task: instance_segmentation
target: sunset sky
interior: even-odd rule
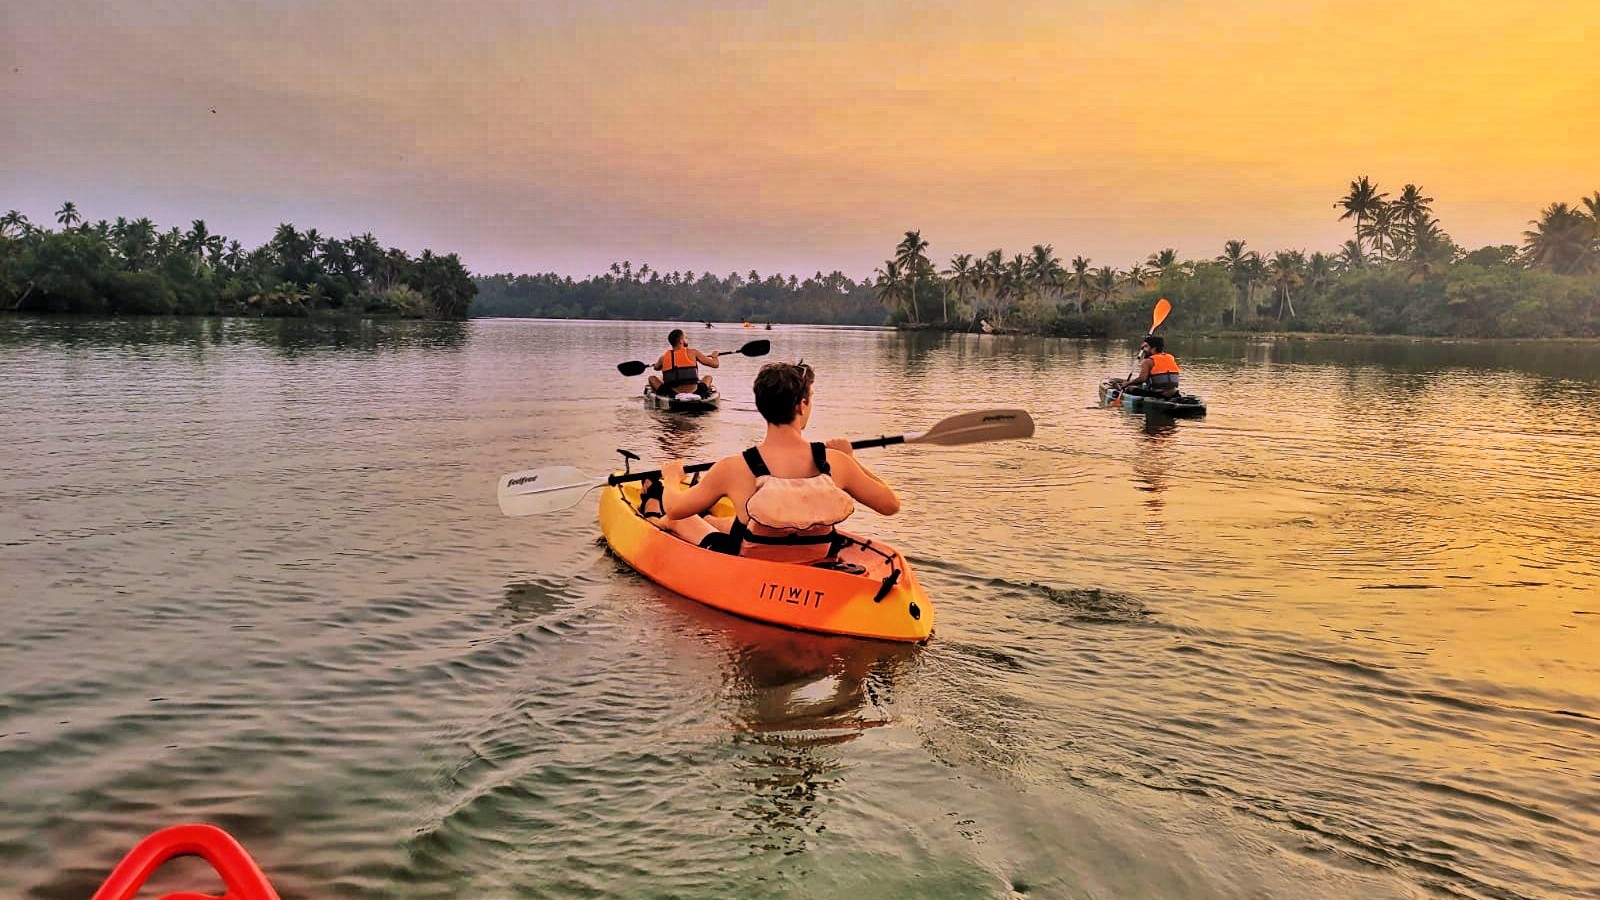
[[[582,278],[625,258],[663,270],[871,274],[908,229],[920,229],[934,258],[1051,243],[1060,256],[1123,268],[1166,246],[1189,258],[1214,257],[1231,237],[1255,249],[1335,250],[1351,233],[1332,205],[1361,174],[1395,196],[1407,181],[1422,185],[1445,229],[1464,247],[1516,242],[1542,207],[1600,189],[1600,1],[1548,0],[1536,6],[1445,0],[1034,2],[975,0],[754,2],[439,0],[36,0],[0,10],[0,205],[54,226],[54,211],[71,199],[88,219],[148,216],[164,227],[204,219],[211,229],[255,247],[282,221],[337,237],[371,231],[386,245],[457,253],[475,273],[554,271]]]

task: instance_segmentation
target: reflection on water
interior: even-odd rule
[[[1174,456],[1182,452],[1178,438],[1181,426],[1178,419],[1153,410],[1132,418],[1140,424],[1142,439],[1139,452],[1132,464],[1136,487],[1148,495],[1143,502],[1149,515],[1145,523],[1150,539],[1166,541],[1165,522],[1161,515],[1166,502],[1164,496],[1174,463]]]
[[[174,317],[134,317],[107,319],[86,319],[78,317],[13,317],[0,320],[0,346],[58,345],[64,347],[134,347],[172,345],[201,349],[240,345],[255,345],[274,349],[287,358],[311,351],[368,351],[402,349],[459,350],[465,346],[470,327],[468,322],[346,318],[293,318],[229,319]]]
[[[571,579],[562,577],[537,577],[522,581],[515,581],[505,584],[504,601],[499,607],[513,623],[523,623],[536,620],[574,602],[580,594]]]
[[[494,321],[457,323],[1,319],[0,620],[0,897],[82,897],[139,835],[184,818],[235,826],[291,897],[1015,897],[1399,897],[1561,898],[1592,895],[1600,699],[1595,437],[1600,345],[1389,345],[1172,339],[1207,418],[1173,420],[1093,409],[1095,385],[1129,366],[1127,344],[792,326],[772,331],[773,359],[805,358],[818,368],[814,438],[916,432],[949,415],[998,405],[1029,408],[1039,427],[1030,441],[945,448],[898,446],[862,454],[906,499],[902,516],[858,512],[853,527],[903,548],[938,609],[940,629],[925,648],[809,636],[736,620],[655,588],[604,553],[592,498],[546,516],[500,517],[492,492],[499,473],[554,464],[607,472],[624,446],[647,458],[715,459],[760,436],[744,359],[724,363],[724,409],[695,418],[649,412],[615,364],[657,344],[674,323]]]
[[[890,723],[887,704],[897,675],[913,662],[919,647],[805,634],[714,614],[718,642],[727,648],[729,697],[741,754],[736,764],[740,780],[751,793],[743,814],[764,848],[790,854],[808,849],[807,837],[827,828],[822,814],[849,767],[834,748],[857,739],[864,730]]]
[[[655,441],[657,451],[662,459],[681,459],[693,462],[701,459],[705,446],[704,432],[708,418],[716,415],[720,410],[687,413],[662,410],[651,410],[648,429]]]

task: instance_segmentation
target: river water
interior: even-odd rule
[[[697,347],[727,350],[770,337],[775,360],[803,357],[819,371],[812,435],[861,437],[916,431],[959,411],[1020,405],[1039,423],[1034,439],[976,446],[862,451],[906,501],[898,518],[859,511],[852,526],[901,546],[938,610],[934,639],[914,647],[804,635],[729,617],[654,587],[605,552],[594,518],[595,496],[546,520],[501,517],[493,494],[500,473],[563,463],[603,475],[621,449],[707,460],[760,438],[748,384],[760,361],[732,355],[716,374],[728,404],[699,418],[646,411],[615,364],[658,355],[669,324],[521,321],[335,324],[218,320],[0,321],[0,897],[85,898],[139,836],[182,820],[216,821],[242,839],[287,898],[1259,898],[1600,896],[1600,517],[1597,512],[1600,346],[1567,344],[1295,343],[1169,339],[1209,416],[1175,422],[1092,408],[1096,383],[1131,368],[1132,344],[821,328],[693,329]],[[191,860],[174,867],[163,887],[216,888]]]

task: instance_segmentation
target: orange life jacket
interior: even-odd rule
[[[1175,358],[1171,353],[1153,353],[1150,358],[1152,365],[1147,384],[1153,387],[1177,387],[1179,383],[1178,377],[1180,370]]]
[[[662,372],[662,382],[664,387],[673,387],[679,385],[693,385],[700,381],[694,351],[688,348],[676,348],[662,355],[658,364]]]

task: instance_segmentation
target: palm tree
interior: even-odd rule
[[[1583,198],[1582,202],[1590,219],[1600,223],[1600,191],[1596,191],[1591,196]]]
[[[8,211],[0,220],[0,237],[8,236],[8,233],[14,230],[19,234],[24,234],[28,231],[29,225],[26,216],[14,209]]]
[[[1351,182],[1349,194],[1334,203],[1334,208],[1342,208],[1346,211],[1340,216],[1340,222],[1353,216],[1356,220],[1356,228],[1357,242],[1361,239],[1363,222],[1372,216],[1383,203],[1388,194],[1378,192],[1377,187],[1370,182],[1368,177],[1364,175],[1357,180]]]
[[[1005,287],[1004,276],[1005,261],[1002,249],[995,249],[988,252],[975,266],[974,278],[979,291],[989,305],[994,316],[996,325],[1003,324],[1004,318],[1004,311],[999,300]]]
[[[61,208],[56,214],[57,221],[65,228],[70,228],[77,224],[81,223],[82,219],[76,206],[72,201],[66,201]]]
[[[1247,255],[1244,265],[1247,293],[1246,301],[1253,315],[1254,307],[1253,296],[1256,285],[1265,283],[1269,274],[1269,268],[1264,258],[1258,252],[1252,251]]]
[[[1600,256],[1600,191],[1596,191],[1593,195],[1582,199],[1590,223],[1591,241],[1591,254]]]
[[[888,260],[876,273],[877,277],[874,282],[874,293],[877,300],[887,308],[892,309],[904,306],[906,286],[900,266],[895,260]]]
[[[1134,263],[1124,275],[1125,283],[1135,292],[1143,288],[1146,282],[1151,276],[1150,271],[1146,269],[1144,265],[1139,263]]]
[[[1052,294],[1060,290],[1064,283],[1066,274],[1058,257],[1054,253],[1052,244],[1035,244],[1026,262],[1027,277],[1034,283],[1042,298],[1047,292]]]
[[[1230,240],[1225,242],[1223,253],[1216,257],[1216,261],[1226,270],[1235,288],[1236,293],[1232,310],[1235,322],[1237,322],[1237,305],[1239,292],[1244,291],[1249,279],[1248,260],[1252,253],[1245,250],[1246,240]]]
[[[1455,261],[1459,250],[1449,236],[1441,228],[1438,220],[1430,217],[1415,223],[1408,249],[1407,274],[1408,281],[1419,278],[1427,279]]]
[[[966,292],[974,273],[971,254],[959,254],[951,258],[949,267],[942,274],[949,279],[951,284],[957,292],[958,305],[965,297]],[[948,320],[948,313],[946,309],[946,320]]]
[[[142,217],[126,224],[118,248],[128,268],[133,271],[140,271],[150,259],[156,245],[156,228],[152,220],[147,217]]]
[[[177,226],[173,226],[166,231],[159,234],[156,239],[155,252],[158,264],[163,263],[170,258],[179,255],[182,249],[183,239],[183,233]]]
[[[1167,248],[1160,251],[1151,253],[1145,263],[1159,272],[1177,264],[1177,251],[1172,248]]]
[[[269,243],[283,265],[287,266],[302,263],[306,256],[303,237],[291,223],[280,223]]]
[[[369,232],[352,238],[347,242],[359,270],[363,288],[378,293],[385,291],[398,279],[399,273],[392,270],[388,255],[373,235]]]
[[[1358,241],[1345,241],[1335,258],[1336,263],[1341,270],[1347,272],[1364,268],[1366,261],[1363,251]]]
[[[1311,254],[1306,263],[1306,285],[1313,291],[1320,289],[1333,279],[1335,265],[1334,258],[1325,253],[1319,251]]]
[[[1120,275],[1113,267],[1108,265],[1096,270],[1092,273],[1091,289],[1096,298],[1104,302],[1110,302],[1115,294]]]
[[[192,256],[199,256],[203,251],[209,237],[209,231],[203,220],[192,220],[191,229],[184,235],[183,248],[186,253]]]
[[[919,321],[915,293],[915,282],[929,264],[926,255],[929,243],[921,238],[919,231],[907,231],[901,243],[897,245],[895,261],[900,264],[906,278],[911,281],[910,290],[911,318],[914,323]]]
[[[1278,319],[1281,320],[1286,310],[1291,317],[1295,316],[1290,289],[1303,283],[1303,271],[1305,267],[1305,259],[1302,251],[1279,251],[1275,253],[1270,268],[1270,277],[1278,298]]]
[[[1009,301],[1005,305],[1008,311],[1013,303],[1019,304],[1026,299],[1031,287],[1028,277],[1028,257],[1019,253],[1004,265],[1001,279],[1003,296]]]
[[[1570,207],[1565,203],[1554,203],[1543,211],[1540,219],[1531,221],[1534,229],[1524,233],[1524,256],[1531,265],[1550,269],[1559,274],[1584,274],[1595,269],[1600,257],[1594,251],[1594,223],[1586,214]]]
[[[1076,304],[1077,312],[1081,314],[1085,307],[1086,290],[1089,280],[1089,271],[1091,267],[1091,261],[1086,257],[1079,255],[1074,258],[1071,264],[1076,293]]]
[[[1382,264],[1386,257],[1385,249],[1394,250],[1401,234],[1401,224],[1391,204],[1381,203],[1374,208],[1369,221],[1357,229],[1358,241],[1362,236],[1370,238],[1377,261]]]
[[[1434,198],[1423,196],[1420,188],[1413,184],[1405,184],[1401,194],[1392,205],[1400,220],[1410,226],[1426,220],[1431,214],[1431,204]]]

